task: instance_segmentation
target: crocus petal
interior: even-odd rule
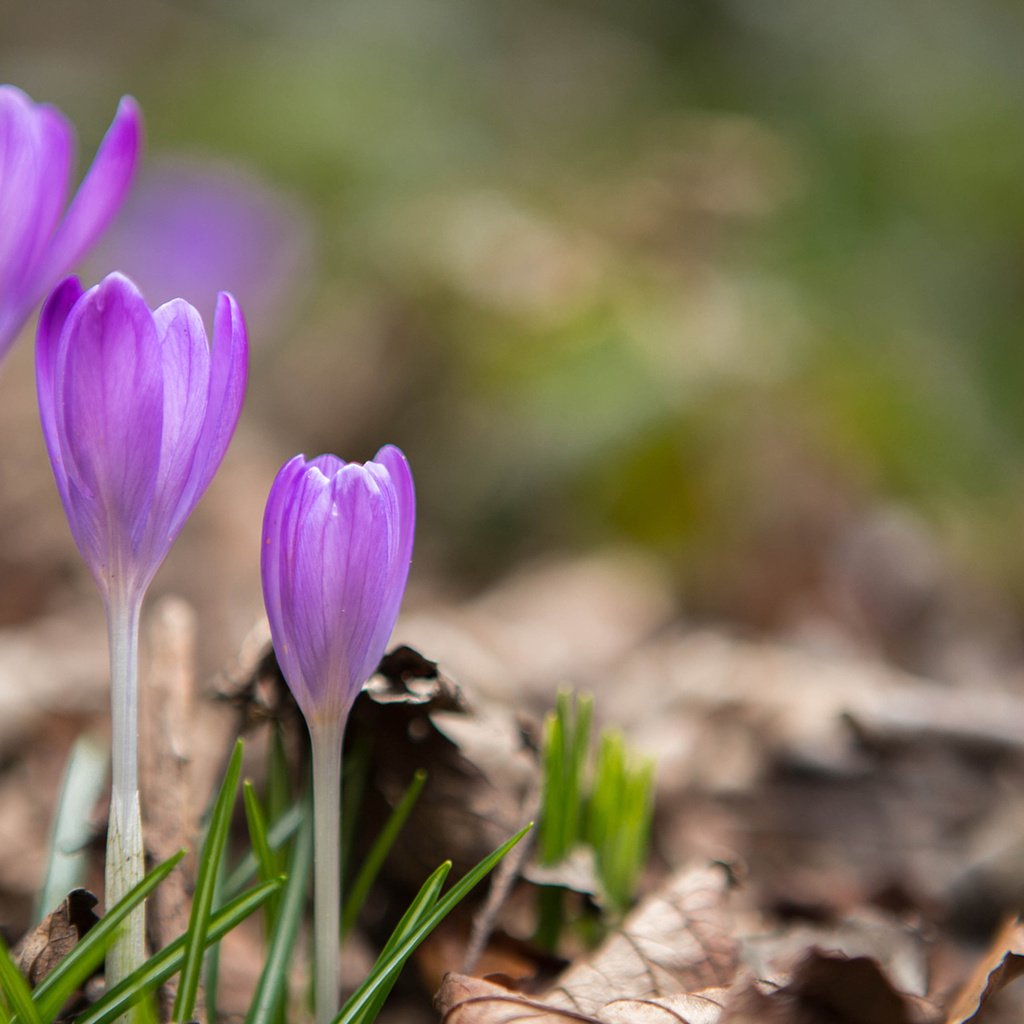
[[[186,487],[197,460],[197,445],[209,411],[210,375],[210,354],[204,325],[197,311],[184,300],[176,299],[153,311],[162,366],[163,396],[163,432],[159,465],[147,539],[142,546],[149,551],[152,560],[162,560],[192,508],[191,502],[178,520],[178,514]]]
[[[141,112],[133,98],[126,96],[120,102],[117,113],[98,150],[93,163],[37,269],[32,282],[33,304],[45,291],[49,282],[58,278],[74,265],[96,240],[122,204],[134,174],[141,148],[142,134]]]
[[[12,278],[19,272],[18,260],[31,234],[37,199],[35,183],[41,162],[39,132],[30,101],[21,91],[10,87],[2,87],[0,91],[0,193],[0,222],[5,226],[0,238],[0,285],[7,293]]]
[[[346,627],[338,618],[334,600],[328,606],[325,601],[325,574],[330,574],[338,582],[335,547],[332,543],[332,518],[337,514],[332,507],[330,481],[322,481],[314,471],[307,474],[294,509],[290,553],[292,576],[290,591],[291,635],[303,676],[318,706],[326,704],[325,681],[339,682],[335,653],[340,631]],[[342,686],[333,686],[329,695],[341,698],[336,702],[339,707],[343,704]],[[340,596],[341,585],[332,597]],[[347,680],[347,672],[341,678]]]
[[[37,297],[27,294],[39,252],[52,231],[56,216],[65,201],[71,148],[70,128],[53,108],[35,106],[25,94],[10,86],[0,87],[0,225],[4,226],[0,234],[0,354],[6,351]]]
[[[2,85],[0,89],[0,302],[0,358],[6,353],[28,316],[54,282],[64,275],[95,240],[122,202],[137,162],[141,133],[141,118],[135,102],[125,97],[90,170],[62,225],[59,219],[67,199],[73,147],[72,127],[54,107],[34,103],[26,94],[12,86]]]
[[[391,534],[392,548],[389,553],[389,575],[385,596],[377,622],[377,629],[369,643],[373,650],[383,650],[396,623],[410,568],[414,541],[416,510],[414,485],[410,467],[404,455],[397,447],[389,445],[380,449],[368,467],[372,471],[379,471],[378,467],[382,467],[390,483],[384,490],[389,502],[387,518],[394,527]]]
[[[278,473],[271,488],[264,516],[261,561],[262,582],[274,646],[282,669],[301,707],[305,711],[312,701],[295,646],[291,639],[291,626],[295,619],[294,580],[291,557],[297,525],[303,521],[302,511],[303,497],[315,496],[315,492],[303,485],[307,470],[306,460],[300,455],[287,462]]]
[[[395,622],[383,623],[382,619],[389,603],[391,536],[394,526],[389,515],[389,501],[384,489],[367,467],[360,466],[357,473],[337,475],[336,480],[335,502],[343,511],[341,528],[334,531],[334,542],[344,544],[347,550],[342,593],[345,598],[336,612],[344,626],[344,664],[337,664],[336,672],[347,675],[349,687],[348,702],[353,701],[359,690],[376,668]],[[374,637],[384,633],[379,649],[374,648]]]
[[[34,214],[33,241],[25,256],[25,269],[32,268],[41,259],[55,229],[67,199],[74,148],[74,137],[71,125],[59,111],[47,104],[36,109],[36,121],[39,134],[39,156],[38,175],[35,185],[38,198]],[[29,285],[24,279],[18,283],[23,290]],[[32,305],[38,300],[39,295],[29,297]],[[70,269],[70,265],[60,272]]]
[[[63,329],[71,309],[84,292],[77,278],[71,277],[62,282],[49,297],[41,312],[38,328],[36,355],[37,392],[43,433],[58,489],[64,508],[68,509],[67,477],[56,423],[55,400],[55,381],[58,346]]]
[[[85,293],[71,311],[62,334],[55,379],[55,419],[69,483],[70,521],[76,538],[89,536],[90,564],[98,578],[116,575],[118,584],[138,583],[139,566],[132,564],[149,519],[160,459],[163,424],[163,370],[154,318],[134,284],[116,273]]]
[[[0,91],[0,222],[5,226],[0,238],[0,295],[4,296],[4,305],[15,307],[25,302],[26,275],[30,274],[51,234],[66,200],[73,144],[71,127],[63,116],[52,107],[34,104],[23,92],[11,86],[1,86]]]
[[[239,419],[247,383],[248,349],[247,331],[242,311],[233,297],[227,293],[221,293],[218,298],[215,314],[212,350],[209,357],[210,363],[207,408],[205,419],[196,443],[196,455],[189,478],[183,489],[176,517],[182,523],[211,481],[224,456]]]

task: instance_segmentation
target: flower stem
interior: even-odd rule
[[[138,642],[141,599],[112,597],[107,606],[111,684],[112,732],[112,784],[105,871],[106,906],[108,910],[144,877],[144,858],[138,787]],[[109,949],[106,962],[106,982],[108,990],[144,962],[145,907],[141,904],[127,918],[116,941]]]
[[[314,924],[316,980],[315,1001],[315,1024],[329,1024],[338,1013],[340,1000],[341,806],[341,761],[344,721],[325,721],[309,722],[313,760],[314,836]]]

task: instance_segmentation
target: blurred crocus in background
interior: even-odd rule
[[[366,464],[347,463],[330,454],[309,461],[298,455],[283,466],[272,485],[263,521],[262,584],[274,647],[282,672],[307,721],[312,744],[315,815],[315,867],[316,1021],[325,1024],[337,1014],[339,995],[340,833],[340,769],[344,728],[354,700],[379,663],[397,619],[411,561],[415,519],[415,494],[410,468],[400,449],[386,445]]]
[[[155,303],[179,295],[201,295],[214,290],[230,290],[246,311],[252,346],[281,335],[282,314],[299,307],[313,274],[312,229],[305,208],[285,191],[246,166],[228,161],[157,153],[147,164],[117,217],[91,255],[87,265],[106,269],[116,265],[130,267],[133,281]]]
[[[182,527],[212,479],[225,454],[241,410],[248,368],[247,334],[241,311],[232,297],[222,292],[217,301],[212,350],[200,315],[180,298],[151,311],[133,282],[116,273],[86,292],[73,277],[63,282],[48,299],[40,316],[36,357],[38,399],[43,431],[58,490],[75,540],[102,593],[107,611],[110,651],[112,719],[112,791],[106,867],[106,901],[109,908],[143,877],[143,852],[137,786],[137,696],[139,615],[144,594]],[[144,923],[140,907],[108,958],[107,983],[112,986],[142,962]]]
[[[5,355],[34,308],[63,275],[67,273],[99,237],[121,205],[131,183],[138,160],[142,133],[141,115],[135,100],[124,96],[89,171],[65,214],[74,152],[74,131],[65,117],[53,106],[35,103],[15,86],[0,85],[0,359]]]

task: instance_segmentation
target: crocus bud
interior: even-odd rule
[[[84,293],[75,278],[66,279],[47,300],[40,317],[36,361],[38,396],[43,432],[60,495],[75,541],[106,599],[139,600],[222,460],[240,414],[247,374],[247,335],[241,311],[231,296],[223,292],[217,300],[212,350],[201,319],[193,307],[179,298],[151,311],[137,288],[124,276],[114,273]]]
[[[340,870],[340,765],[345,724],[354,700],[379,663],[397,618],[411,561],[415,514],[415,495],[410,469],[400,449],[385,445],[372,460],[360,466],[327,454],[309,461],[298,455],[281,468],[270,490],[263,524],[262,583],[273,643],[282,672],[307,721],[311,741],[314,802],[314,832],[316,1024],[329,1024],[337,1015],[339,992]]]
[[[397,618],[411,561],[415,515],[414,485],[407,461],[398,447],[385,446],[367,464],[347,463],[330,454],[308,461],[300,454],[284,465],[277,475],[268,498],[263,527],[262,583],[274,646],[283,674],[311,727],[318,721],[343,723],[359,691],[378,665]]]
[[[52,106],[36,103],[14,86],[0,85],[0,359],[7,352],[21,327],[49,289],[70,270],[99,237],[121,205],[133,177],[139,155],[142,131],[141,115],[134,99],[123,97],[115,117],[102,142],[91,167],[65,215],[75,137],[70,123]]]

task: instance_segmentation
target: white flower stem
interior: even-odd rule
[[[341,819],[341,762],[344,721],[321,721],[309,721],[313,763],[314,823],[314,927],[316,982],[315,997],[315,1024],[329,1024],[338,1013],[340,1001]]]
[[[105,869],[105,900],[108,910],[144,877],[144,857],[138,788],[138,641],[141,598],[117,598],[112,596],[107,605],[111,683],[112,735],[112,785]],[[108,989],[127,976],[144,962],[145,906],[139,905],[126,919],[118,938],[108,951],[106,963],[106,982]]]

